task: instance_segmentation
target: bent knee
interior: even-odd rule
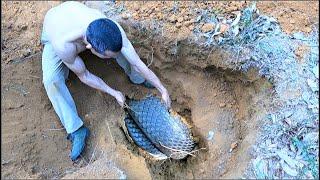
[[[45,88],[49,88],[55,86],[60,83],[65,83],[65,80],[60,78],[61,79],[57,78],[43,78],[42,84],[43,83],[45,87]]]

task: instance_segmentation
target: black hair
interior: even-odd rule
[[[92,21],[89,25],[86,32],[86,37],[87,41],[91,44],[94,50],[101,54],[104,54],[106,50],[109,50],[113,52],[118,52],[121,50],[122,46],[122,39],[121,32],[117,25],[111,20],[106,18],[103,18]]]

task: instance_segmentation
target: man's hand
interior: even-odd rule
[[[162,95],[162,99],[167,107],[168,108],[172,107],[171,106],[171,101],[167,90],[164,88],[159,79],[144,63],[140,58],[129,40],[126,35],[124,31],[119,24],[118,26],[121,32],[123,41],[123,46],[121,49],[121,53],[131,65],[139,74],[160,91]]]
[[[118,103],[121,107],[124,107],[125,97],[120,91],[116,91],[116,94],[115,92],[114,96],[116,99]]]
[[[167,107],[168,108],[172,107],[171,106],[171,101],[167,90],[164,90],[162,94],[162,99]]]

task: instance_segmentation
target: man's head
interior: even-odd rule
[[[87,29],[86,34],[85,40],[88,43],[86,47],[92,51],[92,53],[96,55],[101,58],[114,58],[120,51],[122,47],[122,39],[121,32],[116,24],[112,21],[106,18],[102,18],[100,19],[94,20],[94,21],[90,23]]]

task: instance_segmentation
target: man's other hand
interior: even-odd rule
[[[162,94],[162,99],[167,107],[168,108],[172,107],[171,106],[171,101],[167,90],[165,90]]]
[[[116,91],[115,95],[114,96],[116,99],[118,103],[121,107],[124,107],[125,97],[120,91]]]

